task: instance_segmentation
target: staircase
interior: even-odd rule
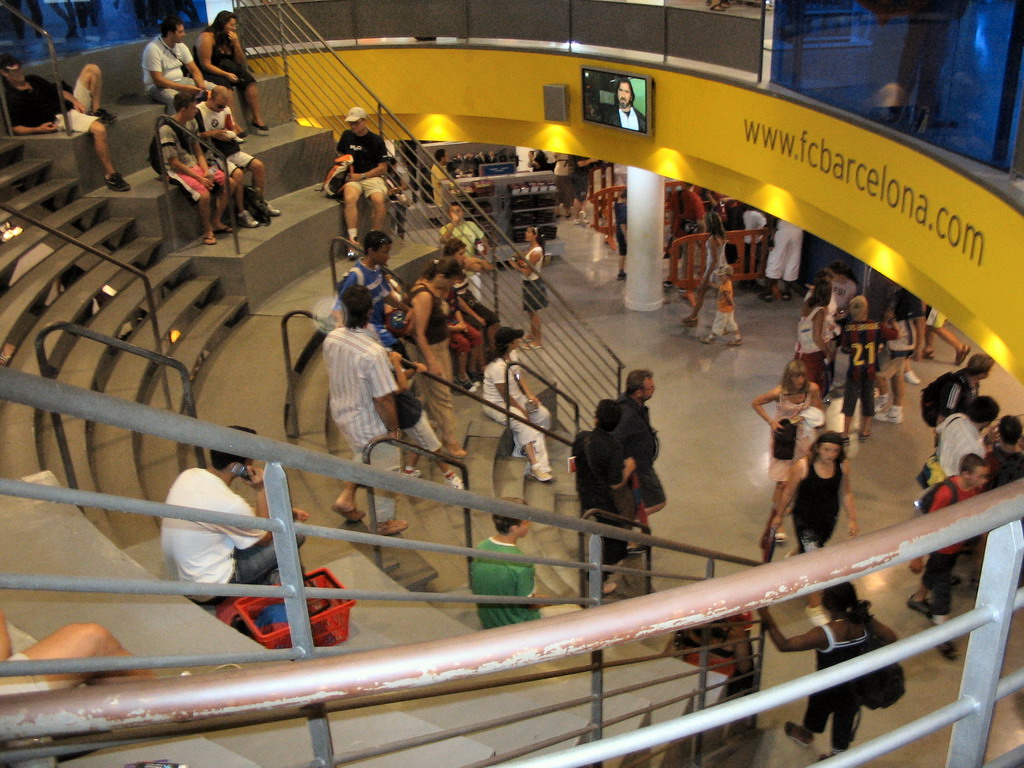
[[[326,42],[296,4],[283,0],[268,5],[258,0],[235,0],[234,7],[244,33],[244,43],[251,66],[268,75],[289,74],[292,110],[301,123],[329,128],[338,136],[347,128],[342,119],[350,106],[363,106],[370,115],[371,129],[390,143],[395,161],[395,175],[409,186],[410,203],[400,238],[393,205],[389,210],[388,230],[394,234],[393,256],[414,254],[417,259],[437,258],[440,227],[448,222],[447,209],[451,202],[459,202],[466,210],[467,218],[479,223],[491,243],[489,258],[495,269],[484,274],[484,301],[498,311],[503,325],[528,328],[528,318],[522,308],[521,273],[510,268],[510,262],[525,252],[522,243],[513,242],[469,191],[460,186],[380,100],[362,78],[345,64],[343,56]],[[550,304],[543,314],[545,345],[531,353],[531,364],[578,402],[587,422],[600,398],[615,397],[621,389],[622,363],[610,348],[593,332],[551,284],[545,282]],[[423,265],[418,266],[402,277],[416,276]]]

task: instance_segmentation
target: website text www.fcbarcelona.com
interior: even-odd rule
[[[844,153],[829,145],[824,137],[812,139],[806,129],[799,135],[755,121],[744,119],[745,138],[748,143],[780,154],[797,162],[803,163],[840,182],[850,185],[932,232],[949,247],[956,249],[980,266],[984,255],[985,238],[984,233],[945,206],[938,207],[932,217],[929,198],[924,192],[904,184],[892,174],[886,164],[879,169]]]

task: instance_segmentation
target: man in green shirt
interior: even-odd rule
[[[489,251],[489,246],[486,236],[480,227],[474,222],[465,218],[465,212],[461,204],[454,202],[449,207],[449,223],[440,228],[439,234],[442,245],[448,240],[457,239],[465,244],[468,256],[486,258]]]
[[[485,555],[474,557],[470,571],[472,593],[481,595],[534,597],[534,564],[491,559]],[[511,555],[524,555],[515,542],[527,535],[531,522],[498,515],[493,515],[496,534],[478,545],[477,549],[486,552],[498,552]],[[541,614],[537,606],[526,603],[522,604],[478,604],[477,611],[482,624],[485,629],[539,619]],[[507,499],[523,503],[521,499]]]

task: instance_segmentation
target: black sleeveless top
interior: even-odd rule
[[[448,302],[435,296],[429,287],[421,283],[414,286],[410,293],[410,299],[420,293],[426,291],[432,300],[431,311],[425,331],[426,341],[432,345],[448,340]]]
[[[818,476],[815,470],[813,461],[808,461],[808,473],[804,480],[799,484],[792,512],[795,524],[801,527],[813,529],[824,539],[829,538],[836,524],[840,507],[840,490],[842,478],[842,465],[838,462],[833,477],[825,479]]]

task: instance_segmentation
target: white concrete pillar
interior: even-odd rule
[[[624,301],[626,308],[636,311],[652,311],[661,307],[664,300],[662,284],[664,242],[664,179],[661,175],[630,166],[627,175],[627,252],[626,269],[627,275]]]

